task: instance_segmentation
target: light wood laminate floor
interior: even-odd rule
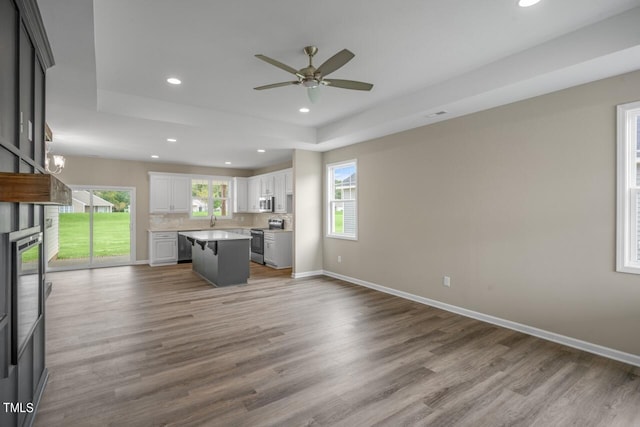
[[[191,272],[189,264],[164,267],[133,266],[55,273],[47,277],[55,283],[47,304],[47,360],[50,376],[36,420],[35,426],[413,426],[640,426],[640,369],[536,338],[330,278],[290,279],[291,270],[277,271],[252,264],[250,284],[215,289]]]

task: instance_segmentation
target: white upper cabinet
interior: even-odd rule
[[[239,213],[248,212],[248,178],[235,177],[233,180],[234,185],[233,186],[234,199],[233,204],[233,213]]]
[[[274,197],[274,213],[287,213],[287,195],[293,194],[293,176],[292,169],[287,169],[246,178],[242,177],[235,177],[233,193],[234,197],[233,206],[233,213],[240,213],[245,212],[254,213],[260,212],[259,205],[259,201],[260,197]]]
[[[191,190],[190,178],[182,176],[165,174],[150,174],[150,213],[188,213],[190,209]]]
[[[261,181],[259,177],[252,177],[247,180],[247,192],[248,208],[248,212],[259,212],[259,203],[260,193]]]
[[[159,175],[150,175],[150,213],[161,213],[170,212],[172,203],[171,177]]]
[[[284,171],[285,175],[285,193],[288,194],[293,194],[293,173],[292,169],[288,169]]]
[[[191,199],[191,179],[188,177],[174,177],[172,184],[173,212],[183,212],[187,213],[190,211]]]
[[[286,213],[287,209],[286,196],[286,185],[285,183],[286,177],[285,173],[278,173],[274,175],[274,203],[275,201],[274,212],[277,213]]]
[[[261,196],[267,197],[268,196],[274,196],[275,192],[275,187],[274,176],[272,173],[267,175],[261,175],[260,178],[261,192]]]

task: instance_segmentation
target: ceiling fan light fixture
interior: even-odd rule
[[[304,79],[302,83],[305,87],[310,88],[315,88],[319,86],[319,82],[317,80],[313,79]]]
[[[320,96],[320,86],[317,86],[313,87],[309,87],[307,90],[307,94],[309,99],[311,103],[315,103],[319,100]]]

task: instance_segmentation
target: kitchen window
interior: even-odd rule
[[[617,143],[617,245],[616,263],[617,271],[622,272],[640,274],[640,124],[640,102],[619,105],[617,109],[618,128]]]
[[[328,190],[327,199],[327,234],[329,237],[357,240],[357,164],[356,160],[351,160],[343,162],[330,164],[327,165],[327,186]]]
[[[230,212],[231,201],[230,197],[231,191],[231,179],[224,177],[204,177],[200,178],[192,178],[191,183],[192,194],[191,201],[191,218],[204,218],[214,215],[218,218],[231,218],[231,210]]]

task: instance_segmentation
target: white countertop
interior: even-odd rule
[[[191,226],[181,227],[158,227],[148,228],[147,231],[152,232],[177,232],[200,231],[221,231],[236,230],[240,229],[247,230],[255,229],[256,228],[264,230],[266,232],[292,232],[292,229],[271,229],[263,228],[252,226],[230,226],[216,227],[211,229],[207,228]]]
[[[178,234],[193,238],[194,240],[201,241],[208,241],[239,240],[250,240],[251,236],[244,235],[220,230],[202,230],[198,231],[189,231],[181,232]]]
[[[198,231],[224,231],[242,229],[249,230],[255,227],[247,226],[217,226],[213,228],[205,227],[201,226],[190,226],[156,226],[146,229],[151,232],[165,232]]]

